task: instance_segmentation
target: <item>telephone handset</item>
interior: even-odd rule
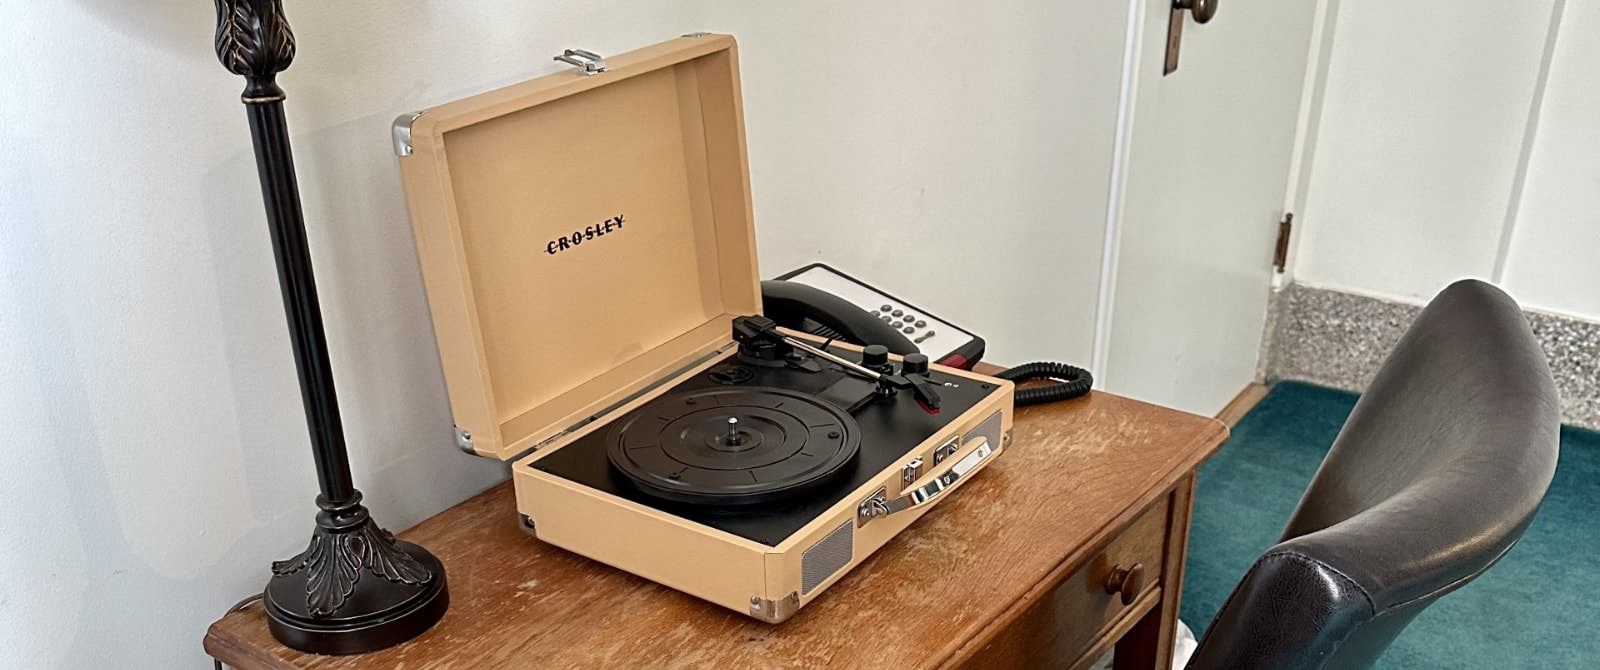
[[[765,315],[784,326],[857,344],[882,344],[892,353],[904,355],[921,351],[897,328],[838,296],[805,284],[780,280],[762,281],[762,296]]]
[[[817,263],[783,274],[777,280],[762,281],[764,313],[782,326],[860,345],[881,344],[896,354],[925,353],[936,363],[968,370],[982,358],[985,346],[984,340],[970,332],[825,264]]]
[[[881,344],[895,354],[924,353],[941,365],[969,369],[983,357],[985,346],[984,339],[827,265],[817,262],[761,283],[764,314],[783,327],[862,345]],[[1069,399],[1088,393],[1094,380],[1087,370],[1060,363],[1045,362],[1024,364],[994,375],[1015,382],[1051,380],[1047,383],[1018,388],[1014,401],[1020,406]]]

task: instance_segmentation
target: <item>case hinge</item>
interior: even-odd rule
[[[607,66],[602,56],[593,52],[581,49],[566,49],[561,55],[555,56],[554,60],[578,67],[581,74],[591,76],[607,70]]]

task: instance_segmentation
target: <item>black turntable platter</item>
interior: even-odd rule
[[[855,419],[837,407],[802,393],[767,387],[717,388],[672,393],[650,402],[613,427],[607,438],[607,456],[613,467],[644,492],[675,502],[714,505],[742,505],[778,501],[836,477],[858,452],[861,434]]]
[[[836,396],[837,384],[853,379],[837,366],[828,363],[816,371],[792,367],[746,365],[732,358],[677,385],[661,397],[631,410],[607,427],[582,435],[572,443],[527,464],[530,468],[638,505],[774,548],[841,501],[860,493],[860,487],[877,477],[914,447],[948,431],[950,422],[995,391],[991,385],[935,371],[933,381],[939,382],[944,409],[937,415],[927,413],[908,397],[896,396],[901,402],[870,403],[848,413],[827,398]],[[740,428],[760,422],[731,414],[741,392],[769,399],[783,411],[821,403],[810,410],[844,424],[842,448],[835,453],[841,463],[834,475],[819,474],[814,484],[797,486],[794,496],[781,492],[754,496],[754,500],[775,499],[771,504],[739,504],[737,494],[726,501],[707,495],[666,497],[684,488],[641,469],[642,477],[630,474],[612,458],[616,425],[657,426],[642,435],[663,435],[662,413],[650,414],[675,399],[696,398],[697,407],[719,407],[721,414],[712,414],[703,430],[710,435],[721,417],[721,433],[727,434],[726,418],[740,418]]]

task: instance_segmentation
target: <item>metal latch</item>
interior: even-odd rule
[[[455,439],[457,447],[463,451],[471,455],[477,455],[470,432],[458,426],[453,426]]]
[[[586,76],[591,76],[607,70],[607,66],[602,56],[593,52],[581,49],[566,49],[561,55],[555,56],[554,60],[578,67],[580,72]]]

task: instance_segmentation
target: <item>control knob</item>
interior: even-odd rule
[[[903,356],[901,373],[905,375],[918,374],[927,374],[929,367],[929,356],[919,353],[914,353]]]
[[[892,372],[892,366],[888,359],[889,350],[884,345],[867,345],[862,351],[862,366],[880,372]]]

